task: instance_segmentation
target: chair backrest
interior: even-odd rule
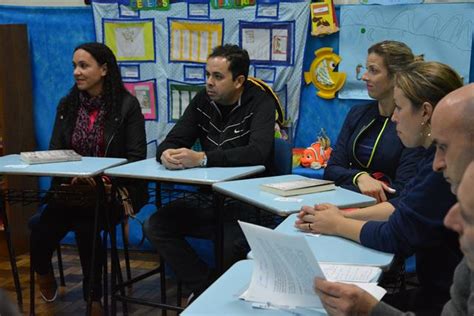
[[[248,77],[248,81],[249,81],[264,91],[265,91],[275,100],[276,110],[276,122],[281,126],[285,125],[284,124],[284,110],[279,98],[272,88],[271,86],[270,86],[262,80],[258,78],[252,77]]]
[[[292,173],[292,148],[291,144],[283,139],[279,138],[275,138],[274,153],[274,169],[275,175],[284,175]]]

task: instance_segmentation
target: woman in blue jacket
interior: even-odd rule
[[[389,120],[395,107],[393,99],[393,82],[395,73],[416,59],[410,48],[403,43],[395,41],[384,41],[375,44],[368,49],[367,70],[361,78],[366,82],[369,96],[377,101],[368,104],[355,106],[351,109],[346,118],[324,174],[324,178],[335,181],[336,185],[374,197],[379,202],[385,201],[400,192],[409,179],[415,174],[415,167],[421,153],[416,149],[406,149],[400,141],[395,130],[395,124]]]
[[[340,236],[356,241],[367,247],[386,252],[395,253],[405,257],[415,254],[417,262],[417,272],[420,288],[412,291],[386,297],[388,301],[398,309],[415,311],[416,314],[439,315],[443,305],[450,298],[449,291],[455,267],[462,258],[456,234],[443,226],[443,219],[456,200],[442,174],[433,171],[432,165],[435,153],[435,147],[432,143],[430,121],[432,113],[437,103],[448,93],[462,86],[462,81],[458,74],[448,66],[435,62],[416,62],[397,74],[395,79],[394,98],[396,105],[392,118],[399,136],[405,146],[411,148],[421,146],[426,149],[424,156],[417,165],[417,173],[405,187],[398,197],[370,208],[391,207],[391,211],[384,212],[386,218],[381,218],[380,213],[373,211],[378,221],[369,215],[363,220],[351,218],[356,211],[343,213],[331,204],[321,204],[314,207],[303,207],[295,225],[302,230]]]

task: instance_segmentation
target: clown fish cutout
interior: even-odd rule
[[[303,167],[315,169],[325,168],[332,152],[332,148],[330,146],[330,140],[323,128],[318,136],[317,141],[312,144],[303,151],[303,154],[300,160],[300,163]]]
[[[334,71],[338,64],[340,63],[341,59],[337,54],[333,53],[333,49],[328,47],[322,48],[315,51],[315,58],[311,64],[309,71],[304,73],[304,76],[306,84],[313,83],[318,90],[317,95],[322,98],[327,99],[331,99],[335,97],[336,92],[342,88],[346,79],[346,74]]]

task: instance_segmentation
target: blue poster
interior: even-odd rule
[[[385,40],[396,40],[406,43],[413,51],[415,55],[424,55],[425,60],[442,62],[451,66],[468,82],[469,77],[474,19],[474,6],[470,4],[451,4],[442,4],[402,5],[382,6],[364,6],[358,5],[341,7],[340,48],[339,54],[342,58],[339,68],[339,72],[345,72],[347,76],[346,84],[339,93],[339,97],[345,99],[370,99],[367,93],[365,83],[360,79],[365,70],[367,50],[372,44]]]

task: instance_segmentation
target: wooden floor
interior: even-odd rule
[[[66,285],[65,287],[59,287],[59,292],[58,297],[54,303],[46,303],[40,298],[38,288],[36,288],[35,295],[35,303],[36,315],[85,315],[86,305],[82,298],[82,272],[79,261],[77,250],[72,247],[68,247],[62,246],[62,253]],[[127,294],[146,299],[150,299],[156,302],[160,302],[160,290],[159,275],[155,275],[134,285],[134,286]],[[132,252],[131,257],[132,277],[153,269],[158,266],[158,259],[156,254]],[[23,315],[29,315],[29,255],[22,255],[17,258],[17,263],[20,275],[20,282],[22,290],[23,300]],[[0,286],[7,294],[12,301],[16,303],[17,299],[9,262],[7,258],[0,258]],[[128,304],[129,315],[160,315],[160,309],[132,304]],[[175,302],[176,287],[173,280],[167,280],[168,289],[167,294],[171,302]],[[56,255],[53,255],[53,264],[58,283],[59,284]],[[122,308],[119,303],[117,315],[122,315]],[[168,316],[176,314],[168,312]],[[121,266],[124,267],[123,261]]]

